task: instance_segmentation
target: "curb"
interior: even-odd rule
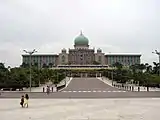
[[[72,76],[68,82],[67,82],[65,87],[59,90],[58,92],[60,92],[66,88],[69,84],[73,78]]]
[[[138,90],[139,89],[135,88],[134,91],[129,91],[131,92],[160,92],[160,90],[152,90],[148,91],[146,90],[142,90],[138,91]],[[109,84],[101,79],[102,78],[97,78],[97,79],[110,86],[113,87],[111,84]],[[133,87],[138,87],[139,86],[135,86]],[[115,86],[115,88],[116,88],[116,87]]]
[[[109,84],[101,79],[102,78],[97,78],[97,79],[110,86],[113,87],[111,84]]]

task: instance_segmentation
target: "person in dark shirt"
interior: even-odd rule
[[[47,87],[47,95],[49,95],[50,91],[50,87],[48,85]]]
[[[23,108],[24,102],[24,96],[22,95],[20,104]]]

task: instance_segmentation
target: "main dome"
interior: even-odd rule
[[[89,41],[88,38],[86,38],[82,33],[77,37],[75,38],[74,43],[76,45],[88,45]]]

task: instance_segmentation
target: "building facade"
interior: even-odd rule
[[[93,49],[89,48],[89,42],[88,38],[83,35],[82,32],[81,32],[79,36],[75,38],[74,43],[74,47],[73,49],[69,49],[68,52],[64,47],[61,51],[61,53],[57,54],[51,54],[53,53],[47,54],[42,54],[36,53],[31,56],[31,64],[34,65],[36,64],[39,67],[47,66],[50,67],[66,65],[74,66],[78,65],[77,66],[83,65],[81,66],[88,65],[106,65],[110,66],[117,62],[118,62],[126,66],[128,66],[136,64],[140,64],[141,61],[140,60],[141,54],[137,53],[106,53],[108,54],[103,53],[101,49],[100,48],[95,51],[95,49]],[[29,64],[30,60],[29,55],[25,54],[23,54],[22,57],[22,64]]]
[[[58,58],[59,56],[55,54],[33,54],[31,57],[31,65],[34,65],[39,67],[40,68],[44,67],[45,66],[50,66],[48,67],[57,66],[58,62]],[[23,55],[22,56],[23,61],[22,59],[22,65],[26,66],[29,65],[30,61],[30,56],[26,54],[25,54]]]
[[[108,53],[110,54],[106,54],[105,57],[106,62],[108,65],[112,65],[117,62],[118,62],[125,66],[129,66],[137,64],[140,64],[140,54],[134,53],[126,54],[128,53],[119,53],[121,54],[115,53]]]

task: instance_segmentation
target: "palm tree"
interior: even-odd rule
[[[143,64],[137,64],[130,66],[130,70],[131,68],[133,73],[143,72],[146,68],[147,67]]]
[[[152,71],[152,66],[147,63],[145,63],[146,71],[147,73],[151,73]]]
[[[153,72],[154,74],[158,74],[159,72],[159,65],[160,67],[159,63],[153,62],[154,66],[153,68]]]
[[[141,63],[143,64],[139,64],[139,66],[138,66],[142,73],[146,68],[145,64]]]
[[[7,68],[6,69],[4,63],[0,63],[0,70],[5,71]]]

